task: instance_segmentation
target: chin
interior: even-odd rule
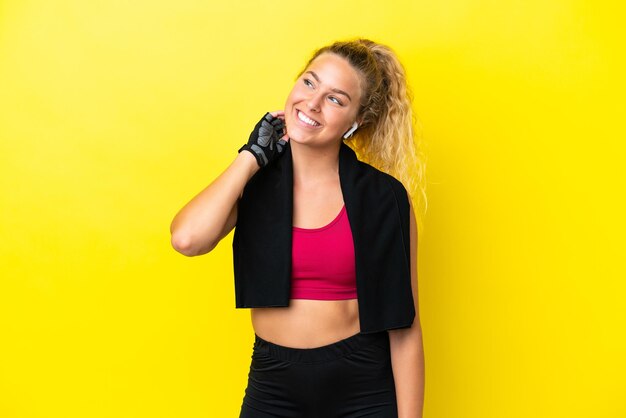
[[[291,129],[287,129],[290,140],[294,139],[299,142],[308,138],[311,138],[311,134],[301,129],[298,129],[300,128],[296,126]]]
[[[297,133],[293,136],[289,135],[289,142],[295,142],[299,143],[303,142],[302,137],[300,134]],[[306,139],[305,140],[306,142]]]

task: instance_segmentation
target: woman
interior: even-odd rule
[[[398,177],[411,189],[423,172],[412,137],[411,101],[402,66],[391,49],[363,38],[330,45],[317,50],[300,74],[282,110],[265,113],[231,165],[177,214],[171,226],[173,248],[189,257],[210,252],[236,225],[234,241],[237,307],[250,307],[255,337],[251,365],[240,417],[422,417],[425,366],[417,300],[417,232],[415,215],[411,207],[409,235],[409,197]],[[371,164],[360,163],[346,143],[349,138],[354,148],[367,156]],[[409,176],[407,164],[420,170],[418,179]]]

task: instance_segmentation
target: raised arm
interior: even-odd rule
[[[234,228],[237,218],[237,204],[247,182],[260,168],[254,156],[249,152],[240,152],[231,164],[212,182],[181,209],[174,218],[170,226],[171,238],[171,243],[175,250],[187,256],[195,256],[208,253]]]
[[[195,256],[209,253],[235,227],[237,220],[237,207],[245,186],[251,177],[269,162],[278,157],[283,149],[287,136],[284,132],[282,121],[284,117],[284,111],[276,111],[267,113],[256,125],[247,144],[241,147],[238,154],[232,163],[212,182],[183,207],[175,216],[170,225],[171,243],[175,250],[187,256]]]

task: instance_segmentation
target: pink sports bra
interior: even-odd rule
[[[292,263],[292,276],[291,299],[300,299],[331,300],[357,299],[355,264],[353,239],[344,203],[341,210],[334,220],[325,226],[318,228],[302,228],[293,226]]]

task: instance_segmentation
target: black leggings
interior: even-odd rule
[[[368,334],[359,333],[331,344],[313,348],[295,348],[283,346],[264,340],[256,334],[248,380],[239,418],[358,418],[362,417],[397,418],[397,404],[387,330],[378,333]]]

